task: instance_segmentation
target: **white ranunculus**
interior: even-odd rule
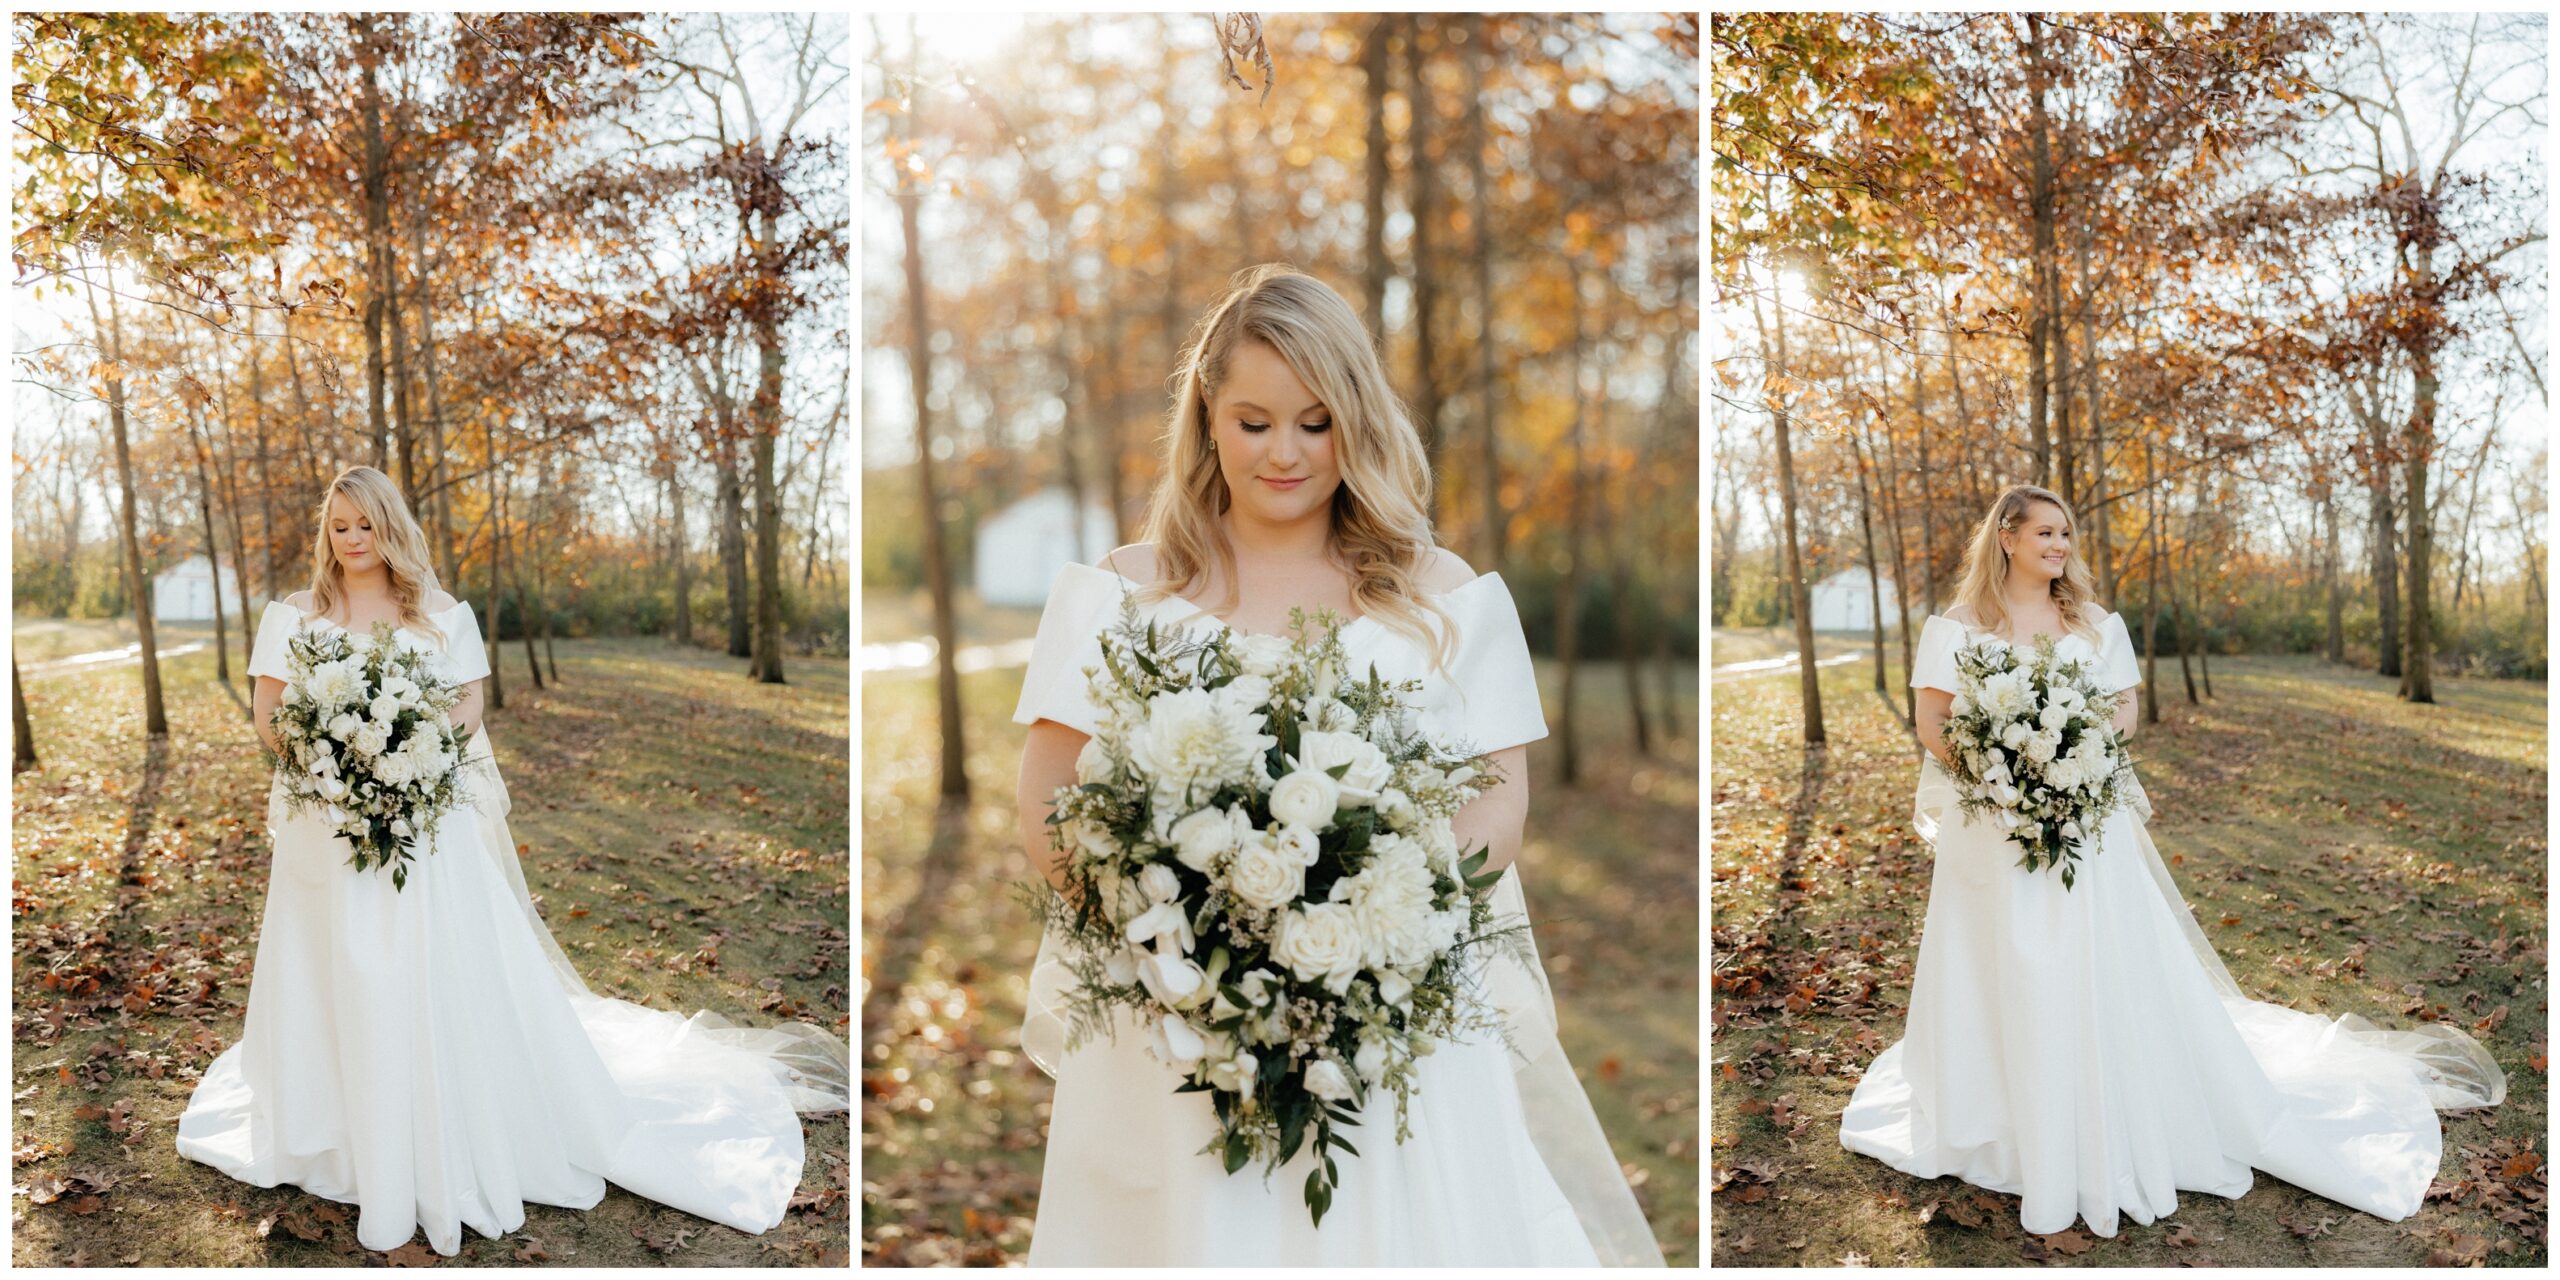
[[[1275,847],[1282,853],[1304,866],[1312,867],[1319,858],[1321,850],[1320,838],[1307,827],[1283,823],[1271,837]]]
[[[1168,1013],[1159,1018],[1153,1028],[1153,1042],[1151,1046],[1159,1060],[1171,1065],[1184,1066],[1197,1062],[1206,1051],[1206,1043],[1200,1032],[1179,1016]]]
[[[1274,934],[1271,953],[1275,960],[1285,965],[1302,980],[1321,981],[1336,994],[1344,993],[1361,966],[1365,947],[1358,920],[1351,907],[1338,903],[1325,903],[1283,913]]]
[[[1150,900],[1156,903],[1165,903],[1173,900],[1180,895],[1180,879],[1172,868],[1161,863],[1150,863],[1139,874],[1140,887]]]
[[[2059,747],[2059,735],[2055,730],[2029,736],[2024,745],[2025,755],[2040,764],[2052,761]]]
[[[1274,676],[1289,662],[1293,649],[1291,641],[1284,637],[1265,635],[1239,635],[1232,641],[1231,650],[1238,659],[1245,673],[1268,678]]]
[[[368,758],[378,756],[387,748],[390,729],[377,722],[366,722],[349,741],[351,748]]]
[[[402,709],[401,700],[385,691],[376,695],[369,704],[369,712],[372,719],[377,722],[388,722],[396,720]]]
[[[1303,1076],[1303,1086],[1309,1094],[1323,1100],[1334,1102],[1351,1101],[1356,1095],[1348,1078],[1337,1063],[1330,1059],[1318,1059],[1307,1067]]]
[[[2038,723],[2046,730],[2050,731],[2059,729],[2069,722],[2072,716],[2072,709],[2058,703],[2049,703],[2038,716]]]
[[[1305,864],[1277,847],[1275,841],[1267,835],[1259,835],[1240,846],[1226,866],[1226,886],[1239,902],[1259,910],[1274,910],[1295,901],[1304,891]]]
[[[1203,808],[1175,823],[1171,831],[1171,842],[1175,847],[1177,860],[1194,871],[1210,875],[1218,859],[1234,850],[1238,843],[1236,827],[1228,811]]]
[[[1159,806],[1179,813],[1198,794],[1241,783],[1254,776],[1254,760],[1276,743],[1276,739],[1261,732],[1261,720],[1249,709],[1222,702],[1206,691],[1194,688],[1161,695],[1148,703],[1145,723],[1129,742],[1131,761],[1153,781]]]
[[[1382,1039],[1374,1036],[1363,1035],[1353,1059],[1353,1069],[1364,1082],[1373,1085],[1380,1083],[1388,1060],[1387,1046]]]
[[[1199,966],[1184,956],[1159,950],[1147,954],[1138,961],[1137,971],[1140,982],[1157,1001],[1168,1008],[1182,1008],[1195,1001],[1206,989],[1205,977]]]
[[[1342,802],[1357,806],[1373,802],[1393,777],[1393,767],[1379,747],[1353,733],[1321,731],[1301,734],[1297,761],[1299,768],[1329,773],[1334,767],[1347,765],[1339,780]]]
[[[1238,1052],[1233,1057],[1212,1062],[1207,1071],[1209,1081],[1213,1087],[1224,1091],[1241,1093],[1249,1091],[1254,1083],[1260,1068],[1259,1060],[1250,1052]]]
[[[1270,792],[1269,807],[1274,818],[1282,822],[1317,829],[1330,825],[1336,813],[1342,790],[1332,778],[1311,769],[1301,768],[1281,777]]]

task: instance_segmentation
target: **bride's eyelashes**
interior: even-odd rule
[[[1240,420],[1238,426],[1247,433],[1259,433],[1268,429],[1270,424],[1245,421]],[[1332,424],[1329,419],[1323,421],[1301,424],[1303,429],[1311,433],[1320,433],[1329,429]]]

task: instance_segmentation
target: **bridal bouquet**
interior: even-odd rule
[[[1494,927],[1485,849],[1461,858],[1451,820],[1463,804],[1497,783],[1488,761],[1421,735],[1409,699],[1419,681],[1348,680],[1338,618],[1292,612],[1295,640],[1221,632],[1205,640],[1138,627],[1134,602],[1124,602],[1119,624],[1103,637],[1103,664],[1087,671],[1099,728],[1077,760],[1077,782],[1058,791],[1052,845],[1066,855],[1064,895],[1036,888],[1046,918],[1069,942],[1071,1042],[1079,1043],[1124,1010],[1146,1028],[1151,1052],[1186,1077],[1177,1092],[1208,1092],[1221,1130],[1209,1145],[1231,1175],[1254,1159],[1276,1170],[1312,1138],[1322,1163],[1307,1176],[1304,1202],[1319,1225],[1340,1177],[1329,1147],[1359,1154],[1339,1131],[1381,1090],[1395,1095],[1400,1143],[1419,1059],[1461,1029],[1499,1028],[1461,965],[1470,947],[1525,945],[1525,925]]]
[[[354,849],[349,864],[359,870],[390,866],[395,890],[403,889],[414,843],[430,836],[440,818],[462,800],[457,766],[471,733],[447,719],[462,691],[435,672],[426,653],[397,644],[390,623],[375,624],[370,646],[359,646],[345,631],[303,631],[290,640],[285,696],[272,721],[283,749],[269,764],[282,772],[289,811],[299,813],[317,808]]]
[[[1968,814],[1991,813],[2024,852],[2019,865],[2032,871],[2059,865],[2066,890],[2072,886],[2079,853],[2076,842],[2097,832],[2104,817],[2125,800],[2131,775],[2124,740],[2112,727],[2117,696],[2097,690],[2090,661],[2059,659],[2052,639],[2040,639],[2032,651],[2022,649],[1993,637],[1965,647],[1955,654],[1961,683],[1943,732],[1965,791],[1959,807]]]

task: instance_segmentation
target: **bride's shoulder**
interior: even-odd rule
[[[1471,566],[1453,551],[1435,547],[1425,559],[1416,579],[1417,590],[1430,595],[1443,595],[1476,579],[1480,576]]]
[[[307,613],[313,611],[316,607],[309,590],[293,592],[283,599],[283,603],[294,609]]]
[[[1968,606],[1959,604],[1950,607],[1938,615],[1944,619],[1965,626],[1975,626],[1977,622]]]
[[[422,609],[430,615],[439,615],[452,609],[459,603],[456,597],[445,591],[439,589],[430,591],[421,604]]]
[[[1107,553],[1096,562],[1097,567],[1136,582],[1147,583],[1155,581],[1157,564],[1156,549],[1152,543],[1142,542],[1123,545]]]

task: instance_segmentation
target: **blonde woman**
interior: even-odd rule
[[[462,761],[464,801],[415,855],[402,891],[385,871],[350,869],[348,844],[316,813],[291,814],[278,787],[269,793],[271,871],[242,1036],[205,1071],[178,1126],[178,1152],[255,1186],[291,1185],[359,1208],[357,1240],[369,1250],[397,1249],[421,1230],[437,1253],[458,1253],[464,1226],[489,1237],[521,1228],[528,1202],[591,1209],[609,1180],[637,1194],[752,1233],[778,1224],[802,1174],[800,1113],[845,1108],[848,1056],[842,1042],[804,1024],[756,1031],[590,995],[550,936],[528,895],[505,818],[510,802],[480,719],[479,680],[489,673],[472,608],[439,589],[422,534],[390,478],[360,466],[337,475],[318,504],[311,588],[266,607],[252,652],[253,712],[262,740],[276,746],[269,720],[286,696],[288,642],[302,630],[344,630],[366,645],[375,623],[391,623],[395,643],[419,648],[467,692],[452,718],[476,732]]]
[[[1942,732],[1959,689],[1955,652],[1969,643],[2055,641],[2064,656],[2093,660],[2102,688],[2125,695],[2114,724],[2131,733],[2140,673],[2124,621],[2093,603],[2093,581],[2076,552],[2077,524],[2057,494],[2020,484],[2002,494],[1975,531],[1953,608],[1926,621],[1911,674],[1924,757],[1916,790],[1915,829],[1935,847],[1930,895],[1902,1040],[1883,1051],[1861,1079],[1840,1122],[1843,1145],[1924,1180],[1948,1175],[2021,1198],[2021,1224],[2028,1233],[2059,1233],[2079,1219],[2100,1236],[2176,1213],[2181,1189],[2238,1198],[2260,1170],[2345,1205],[2395,1222],[2414,1213],[2437,1170],[2442,1139],[2436,1109],[2491,1105],[2504,1098],[2504,1075],[2481,1045],[2443,1023],[2389,1033],[2352,1014],[2333,1019],[2244,998],[2201,933],[2147,833],[2148,805],[2138,792],[2084,845],[2074,888],[2050,870],[2022,870],[2018,850],[1992,818],[1962,814]]]
[[[1370,336],[1346,301],[1323,283],[1282,266],[1245,271],[1199,323],[1181,369],[1145,541],[1062,571],[1044,610],[1015,720],[1030,725],[1018,785],[1021,839],[1034,868],[1059,883],[1045,822],[1096,722],[1083,677],[1126,593],[1159,623],[1282,636],[1294,606],[1352,618],[1342,635],[1354,669],[1425,681],[1425,728],[1490,751],[1507,780],[1457,815],[1462,846],[1490,846],[1499,913],[1524,914],[1516,866],[1529,799],[1526,745],[1547,733],[1520,621],[1504,583],[1435,546],[1427,515],[1431,480],[1418,432],[1389,388]],[[1320,1228],[1311,1224],[1299,1192],[1318,1154],[1310,1147],[1267,1179],[1251,1167],[1232,1176],[1203,1147],[1218,1128],[1206,1095],[1174,1092],[1182,1078],[1147,1054],[1128,1022],[1069,1051],[1056,1000],[1072,980],[1050,940],[1036,962],[1023,1040],[1031,1059],[1057,1079],[1031,1263],[1042,1266],[1297,1265],[1661,1265],[1661,1255],[1555,1037],[1542,976],[1487,966],[1512,1042],[1449,1043],[1425,1060],[1408,1142],[1372,1124]]]

